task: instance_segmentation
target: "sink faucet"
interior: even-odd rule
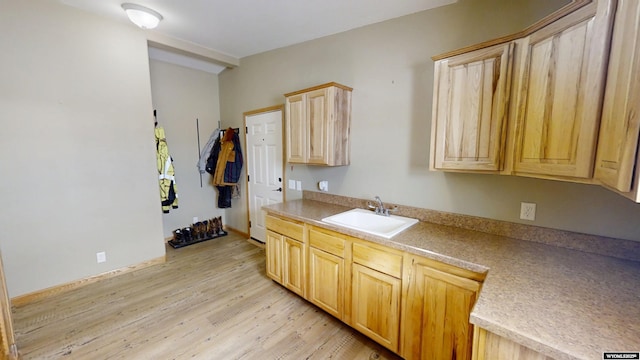
[[[385,210],[384,205],[380,197],[379,196],[375,196],[375,199],[378,205],[375,209],[375,212],[378,214],[384,214],[384,212],[386,209]]]
[[[373,209],[376,214],[386,216],[390,216],[390,211],[392,211],[396,210],[396,208],[392,209],[386,209],[380,197],[379,196],[375,196],[375,200],[377,204],[377,206],[371,205],[371,203],[368,203],[368,208]]]

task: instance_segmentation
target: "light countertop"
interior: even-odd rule
[[[420,222],[390,239],[384,238],[322,222],[321,219],[351,209],[343,206],[305,199],[276,204],[264,207],[267,212],[291,218],[436,260],[487,275],[477,302],[471,314],[471,323],[551,357],[558,359],[601,359],[603,351],[640,351],[640,263],[522,240],[425,222]]]

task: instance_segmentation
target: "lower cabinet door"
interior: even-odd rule
[[[295,240],[285,237],[284,236],[283,245],[283,285],[295,293],[303,297],[305,296],[304,292],[306,275],[305,270],[305,251],[304,244]]]
[[[282,235],[273,232],[268,230],[266,240],[266,272],[268,277],[281,284],[283,283],[283,263],[282,259],[283,239]]]
[[[403,327],[403,357],[408,360],[417,359],[446,359],[471,360],[473,329],[469,321],[469,316],[481,284],[476,281],[443,272],[416,262],[413,266],[413,276],[409,285]]]
[[[354,263],[352,269],[352,326],[357,330],[368,336],[380,344],[395,352],[398,352],[401,280],[358,264]]]
[[[344,259],[315,248],[309,247],[309,277],[308,300],[321,308],[338,319],[343,319],[344,295],[344,288],[345,284],[344,277]]]

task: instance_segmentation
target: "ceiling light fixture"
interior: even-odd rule
[[[122,7],[131,21],[138,26],[143,29],[152,29],[158,26],[159,22],[163,19],[162,15],[155,11],[146,7],[140,5],[129,3],[122,3]]]

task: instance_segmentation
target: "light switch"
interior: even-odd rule
[[[290,180],[292,179],[288,180],[288,188],[291,189],[295,190],[296,188],[296,184],[295,180]]]
[[[302,191],[302,185],[301,181],[296,181],[296,190],[301,191]]]

